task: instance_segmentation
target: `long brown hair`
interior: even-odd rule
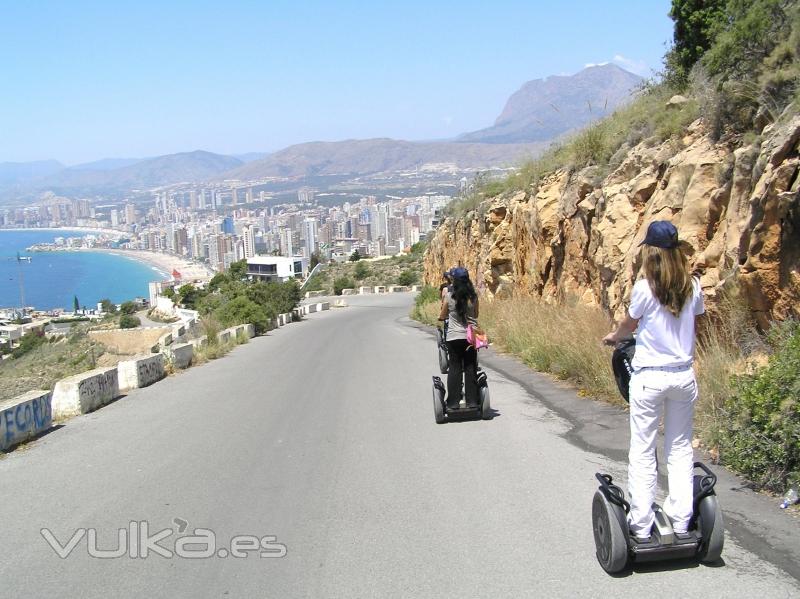
[[[692,281],[686,257],[679,247],[668,249],[646,245],[642,247],[643,270],[652,292],[661,304],[672,314],[677,317],[692,294]]]

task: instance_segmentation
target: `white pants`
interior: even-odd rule
[[[667,463],[669,495],[662,509],[672,521],[676,532],[685,532],[692,514],[693,486],[693,460],[692,437],[694,404],[698,395],[696,382],[693,370],[689,368],[677,371],[643,369],[633,374],[630,383],[630,424],[631,432],[628,479],[631,508],[628,518],[631,531],[635,536],[648,537],[653,524],[654,514],[651,506],[655,499],[657,482],[656,445],[657,429],[663,406],[664,410],[664,455]]]

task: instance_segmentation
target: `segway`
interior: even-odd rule
[[[442,424],[451,419],[458,419],[481,418],[488,421],[492,416],[487,376],[483,370],[478,369],[476,379],[479,395],[479,403],[475,406],[468,406],[462,401],[458,407],[448,407],[445,400],[446,396],[446,386],[439,376],[433,376],[433,400],[435,420],[437,424]]]
[[[592,506],[592,518],[597,560],[605,571],[612,574],[622,571],[630,563],[642,563],[668,559],[693,558],[703,563],[713,563],[720,559],[724,542],[724,527],[722,513],[714,489],[717,479],[715,474],[701,462],[694,462],[694,468],[702,470],[703,474],[695,474],[693,480],[693,514],[686,534],[675,533],[671,522],[658,504],[654,503],[655,522],[648,540],[639,540],[630,534],[627,518],[630,507],[621,488],[614,484],[611,475],[599,473],[595,475],[600,485],[594,496]],[[628,389],[633,370],[631,365],[635,350],[635,340],[629,339],[617,345],[612,357],[612,367],[619,390],[625,401],[629,401]]]
[[[630,534],[627,519],[630,505],[625,499],[624,492],[613,481],[610,475],[597,473],[596,477],[601,485],[595,493],[592,505],[592,517],[597,559],[605,571],[611,574],[622,571],[631,563],[642,563],[670,559],[693,558],[703,563],[713,563],[720,559],[724,542],[724,527],[722,513],[714,489],[717,479],[713,472],[700,462],[694,462],[694,468],[702,470],[703,474],[695,474],[693,481],[694,486],[693,515],[686,534],[675,533],[671,522],[659,505],[654,503],[655,521],[650,537],[643,542]]]

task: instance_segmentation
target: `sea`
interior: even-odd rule
[[[22,283],[25,304],[42,311],[62,308],[72,311],[75,296],[82,307],[95,308],[98,301],[107,298],[116,304],[139,297],[148,297],[148,282],[165,279],[166,275],[154,267],[128,257],[99,251],[27,252],[25,248],[38,243],[52,243],[56,237],[81,237],[87,235],[86,231],[50,230],[0,230],[0,307],[18,307],[20,303],[20,279]],[[17,251],[22,256],[30,256],[32,261],[17,261]]]

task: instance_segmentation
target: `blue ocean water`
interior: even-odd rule
[[[22,272],[25,304],[43,310],[58,308],[72,309],[74,296],[78,297],[81,306],[94,307],[99,300],[107,297],[113,302],[118,303],[138,297],[148,297],[148,282],[163,279],[163,275],[148,265],[123,256],[98,252],[51,252],[29,253],[24,250],[33,244],[52,242],[57,237],[80,237],[87,233],[63,230],[53,231],[20,231],[0,230],[0,307],[17,307],[20,303],[20,268]],[[32,257],[32,261],[17,263],[16,258],[17,252]]]

